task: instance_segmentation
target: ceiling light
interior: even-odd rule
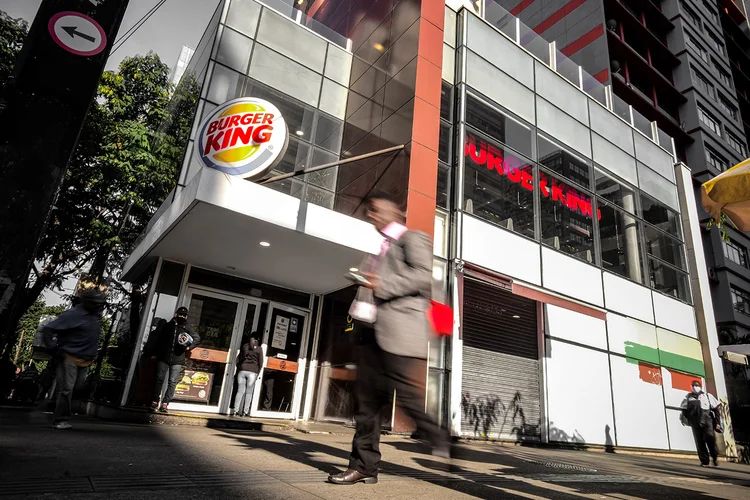
[[[258,244],[263,247],[270,247],[270,243],[265,241],[262,241]]]
[[[236,270],[236,267],[232,266],[227,266],[227,269],[232,270]]]
[[[302,136],[304,135],[304,131],[302,130],[297,130],[295,135]]]
[[[520,319],[520,316],[518,315],[513,315],[512,318],[515,319]]]
[[[373,46],[377,51],[381,51],[381,53],[384,49],[384,47],[383,45],[379,43],[375,43]]]
[[[351,272],[357,272],[360,270],[358,269],[359,268],[353,267],[348,270]]]
[[[304,0],[297,0],[297,4],[300,5],[301,5],[306,1]]]

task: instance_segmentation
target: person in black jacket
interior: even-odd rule
[[[157,359],[156,380],[150,410],[154,411],[158,410],[163,413],[168,412],[168,406],[174,396],[175,390],[188,354],[200,342],[200,338],[187,323],[188,311],[186,307],[179,307],[176,311],[173,319],[165,323],[154,332],[156,339],[153,345],[152,359]],[[168,376],[168,383],[166,391],[162,399],[162,392],[164,381]],[[158,405],[161,399],[161,406]]]
[[[106,299],[104,293],[96,289],[91,289],[82,292],[79,298],[81,303],[64,312],[43,327],[43,334],[47,339],[47,344],[54,346],[56,361],[57,401],[54,414],[54,428],[63,430],[73,428],[67,421],[71,415],[72,392],[84,385],[88,368],[96,357],[101,331],[101,318]]]
[[[237,380],[238,386],[233,409],[232,414],[239,416],[249,416],[250,409],[255,385],[260,370],[263,365],[264,355],[263,350],[260,346],[257,338],[251,338],[249,342],[243,344],[238,359],[238,367]]]

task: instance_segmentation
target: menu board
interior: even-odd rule
[[[175,398],[189,401],[208,402],[211,392],[214,374],[204,372],[188,370],[184,370],[175,390]]]

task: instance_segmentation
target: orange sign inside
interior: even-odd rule
[[[190,352],[190,358],[199,361],[215,362],[227,364],[228,358],[229,352],[227,351],[217,350],[197,347]]]
[[[298,373],[298,362],[289,361],[273,357],[269,357],[266,364],[266,368],[279,371],[283,371],[293,373]]]

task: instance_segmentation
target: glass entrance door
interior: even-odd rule
[[[272,303],[268,311],[262,343],[265,355],[265,363],[258,380],[252,406],[252,416],[292,418],[299,413],[303,380],[306,361],[303,354],[306,350],[308,338],[309,320],[308,313],[299,309]]]

